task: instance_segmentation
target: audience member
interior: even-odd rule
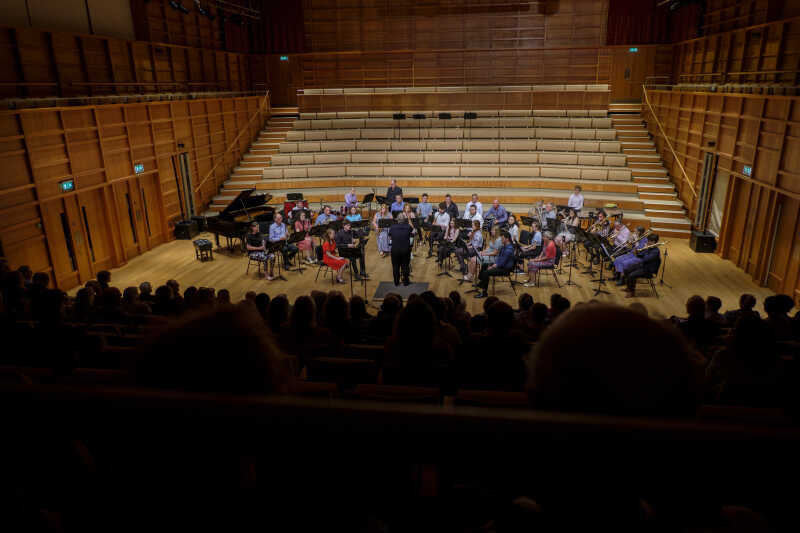
[[[789,313],[794,307],[794,302],[790,296],[783,294],[768,296],[764,301],[764,310],[767,315],[766,321],[772,332],[774,339],[778,341],[784,341],[791,340],[794,336],[792,319],[789,317]]]
[[[724,316],[729,326],[733,327],[742,315],[753,314],[758,317],[759,315],[758,311],[753,310],[756,304],[756,298],[751,294],[744,293],[740,296],[738,309],[726,312]]]
[[[720,298],[713,296],[709,296],[705,301],[706,306],[705,319],[720,327],[727,327],[727,321],[723,315],[718,311],[721,309],[722,303]]]
[[[399,384],[429,386],[440,386],[444,381],[451,356],[449,347],[437,341],[438,323],[434,311],[421,298],[409,303],[400,311],[394,326],[394,331],[386,345],[383,377],[385,384]]]
[[[687,318],[684,320],[679,320],[677,324],[677,328],[692,345],[702,352],[713,342],[719,333],[719,327],[715,324],[706,318],[706,306],[705,301],[701,296],[695,295],[689,298],[686,304]]]
[[[230,292],[226,289],[221,289],[217,294],[217,300],[216,302],[217,306],[222,306],[231,304]]]
[[[372,342],[376,344],[384,344],[392,334],[396,318],[402,308],[402,299],[397,294],[389,293],[384,298],[377,316],[373,319],[369,329],[369,335]]]
[[[150,282],[144,281],[139,286],[139,300],[144,303],[148,304],[152,304],[155,300],[152,293],[152,286]]]
[[[125,315],[147,315],[151,314],[151,310],[148,305],[140,301],[137,287],[127,287],[123,292],[121,310]]]
[[[273,298],[272,298],[269,304],[266,323],[269,330],[275,336],[279,335],[281,327],[287,322],[289,315],[289,305],[288,298],[284,295],[279,295]]]

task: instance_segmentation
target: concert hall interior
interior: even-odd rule
[[[800,1],[763,0],[2,0],[0,12],[0,379],[7,450],[1,457],[4,531],[135,531],[154,527],[285,530],[430,531],[631,530],[797,531],[800,523],[791,492],[775,479],[799,474],[795,450],[800,434]]]

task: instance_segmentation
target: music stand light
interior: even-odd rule
[[[412,118],[418,121],[418,136],[418,141],[421,141],[421,122],[419,122],[420,121],[426,118],[425,114],[420,113],[416,113],[412,115]]]

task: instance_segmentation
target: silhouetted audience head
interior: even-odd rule
[[[534,299],[529,293],[524,293],[519,296],[518,301],[519,312],[528,312],[534,303]]]
[[[754,295],[745,293],[740,296],[739,302],[739,306],[740,310],[745,311],[752,311],[756,304],[756,299]]]
[[[279,295],[270,300],[267,316],[267,325],[270,331],[276,334],[280,331],[281,326],[287,322],[289,313],[289,303],[287,297],[284,295]]]
[[[108,270],[103,270],[98,272],[96,277],[97,281],[103,288],[107,287],[110,283],[111,279],[111,274]]]
[[[534,323],[543,325],[547,321],[548,309],[546,305],[542,303],[535,303],[531,306],[530,315],[530,320]]]
[[[33,303],[32,311],[34,320],[49,325],[60,323],[63,319],[66,296],[61,290],[44,290]]]
[[[135,304],[138,300],[138,289],[135,287],[128,287],[124,289],[122,297],[122,303],[128,305]]]
[[[217,292],[217,305],[227,305],[231,304],[230,292],[226,289],[222,289]]]
[[[628,309],[604,304],[580,306],[565,315],[544,332],[529,359],[529,397],[533,406],[541,409],[625,415],[693,416],[697,399],[697,372],[691,361],[688,346],[675,330]],[[626,339],[610,350],[597,351],[595,338]]]
[[[256,295],[255,299],[255,303],[256,309],[261,317],[265,320],[267,316],[267,312],[270,302],[270,298],[268,294],[261,292]]]
[[[350,312],[352,320],[362,320],[371,318],[367,311],[366,303],[362,297],[355,295],[350,301]]]
[[[122,302],[122,295],[119,289],[115,287],[108,287],[104,292],[104,302],[103,304],[105,309],[115,309],[119,308]]]
[[[180,287],[179,283],[175,280],[173,279],[169,279],[165,284],[172,289],[173,293],[176,297],[180,295]]]
[[[309,296],[300,296],[295,301],[291,311],[289,322],[291,327],[298,333],[303,333],[307,334],[311,333],[316,324],[316,311],[314,302]]]
[[[73,312],[75,320],[82,321],[90,320],[94,305],[94,290],[90,287],[83,287],[77,291],[73,305]]]
[[[706,305],[704,300],[701,296],[697,295],[693,295],[687,300],[686,304],[686,308],[687,314],[690,319],[701,319],[705,318]]]
[[[38,272],[32,275],[32,282],[35,287],[42,289],[48,288],[50,281],[50,277],[48,273],[44,272]]]
[[[199,304],[198,293],[198,288],[194,286],[191,286],[186,288],[183,295],[184,303],[187,309],[196,309]]]
[[[149,297],[152,293],[152,286],[150,282],[144,281],[146,282],[142,282],[139,286],[139,292],[142,297]]]
[[[483,306],[482,304],[483,312],[487,313],[489,308],[495,303],[499,301],[499,298],[498,298],[494,296],[488,296],[484,301]]]
[[[394,325],[394,341],[403,345],[416,347],[406,355],[410,358],[428,358],[437,333],[437,321],[434,311],[421,298],[413,302],[408,303],[400,312]]]
[[[495,335],[508,333],[511,329],[513,325],[514,312],[510,305],[504,302],[498,301],[491,306],[487,312],[487,325],[490,333]]]
[[[175,389],[197,392],[207,392],[237,394],[264,394],[280,391],[289,378],[283,364],[283,356],[272,340],[265,326],[252,311],[241,307],[230,306],[196,314],[175,323],[152,340],[141,353],[135,371],[137,385],[155,388]]]
[[[397,294],[390,293],[385,296],[380,309],[384,314],[392,316],[396,315],[402,307],[402,300]]]
[[[712,313],[718,313],[722,306],[722,302],[721,299],[715,296],[709,296],[706,300],[705,304],[706,306],[706,311]]]
[[[33,272],[29,265],[23,265],[18,268],[18,270],[22,275],[25,282],[29,282],[31,281],[33,276]]]
[[[325,309],[324,313],[325,321],[325,325],[336,334],[340,335],[344,333],[343,329],[349,321],[349,313],[348,304],[343,294],[339,291],[331,291],[328,295],[325,304]]]

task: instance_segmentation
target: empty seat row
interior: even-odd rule
[[[569,164],[611,166],[626,166],[626,156],[622,154],[614,154],[567,152],[520,152],[486,152],[482,151],[470,152],[453,151],[445,152],[337,152],[285,154],[276,154],[271,157],[271,167],[283,166],[358,163],[462,163]]]
[[[371,88],[361,87],[339,88],[297,89],[298,95],[329,95],[352,94],[402,94],[425,93],[465,93],[498,92],[562,92],[566,91],[573,92],[609,92],[609,84],[573,84],[561,85],[527,85],[505,86],[463,86],[441,87],[381,87]]]
[[[651,89],[658,90],[671,90],[697,92],[747,93],[756,94],[797,95],[800,91],[800,87],[790,83],[785,84],[765,83],[682,83],[673,86],[665,85],[655,86]]]
[[[463,117],[465,110],[445,110],[423,111],[350,111],[328,112],[308,112],[300,113],[300,120],[330,119],[373,118],[391,118],[398,113],[406,114],[408,120],[415,114],[424,114],[428,118],[438,117],[439,113],[449,113],[454,117]],[[473,110],[478,118],[493,117],[597,117],[602,118],[607,117],[607,109],[594,110],[580,109],[575,110],[553,109],[541,110],[519,109],[507,109],[505,110]]]
[[[521,128],[540,127],[563,128],[592,128],[599,129],[612,127],[612,120],[608,118],[571,117],[482,117],[470,120],[456,117],[451,119],[441,119],[437,118],[396,120],[389,118],[349,118],[298,120],[292,125],[295,130],[361,129],[366,128],[401,128],[408,129],[429,128]]]
[[[610,129],[547,128],[506,128],[502,129],[490,128],[441,128],[399,129],[381,128],[376,129],[311,130],[287,132],[286,140],[291,141],[355,140],[382,139],[432,140],[439,139],[443,140],[450,139],[454,140],[475,139],[501,140],[510,139],[567,139],[590,140],[614,140],[618,137],[616,130]]]
[[[580,140],[564,139],[560,140],[544,139],[504,140],[428,140],[424,141],[414,140],[349,140],[306,142],[287,142],[279,144],[280,153],[286,153],[376,151],[457,151],[461,150],[506,151],[543,151],[619,153],[621,149],[621,141],[604,141]]]
[[[276,179],[355,176],[420,177],[532,177],[631,181],[631,170],[627,168],[592,166],[548,165],[406,165],[393,164],[395,165],[348,165],[269,167],[263,170],[263,179]]]

